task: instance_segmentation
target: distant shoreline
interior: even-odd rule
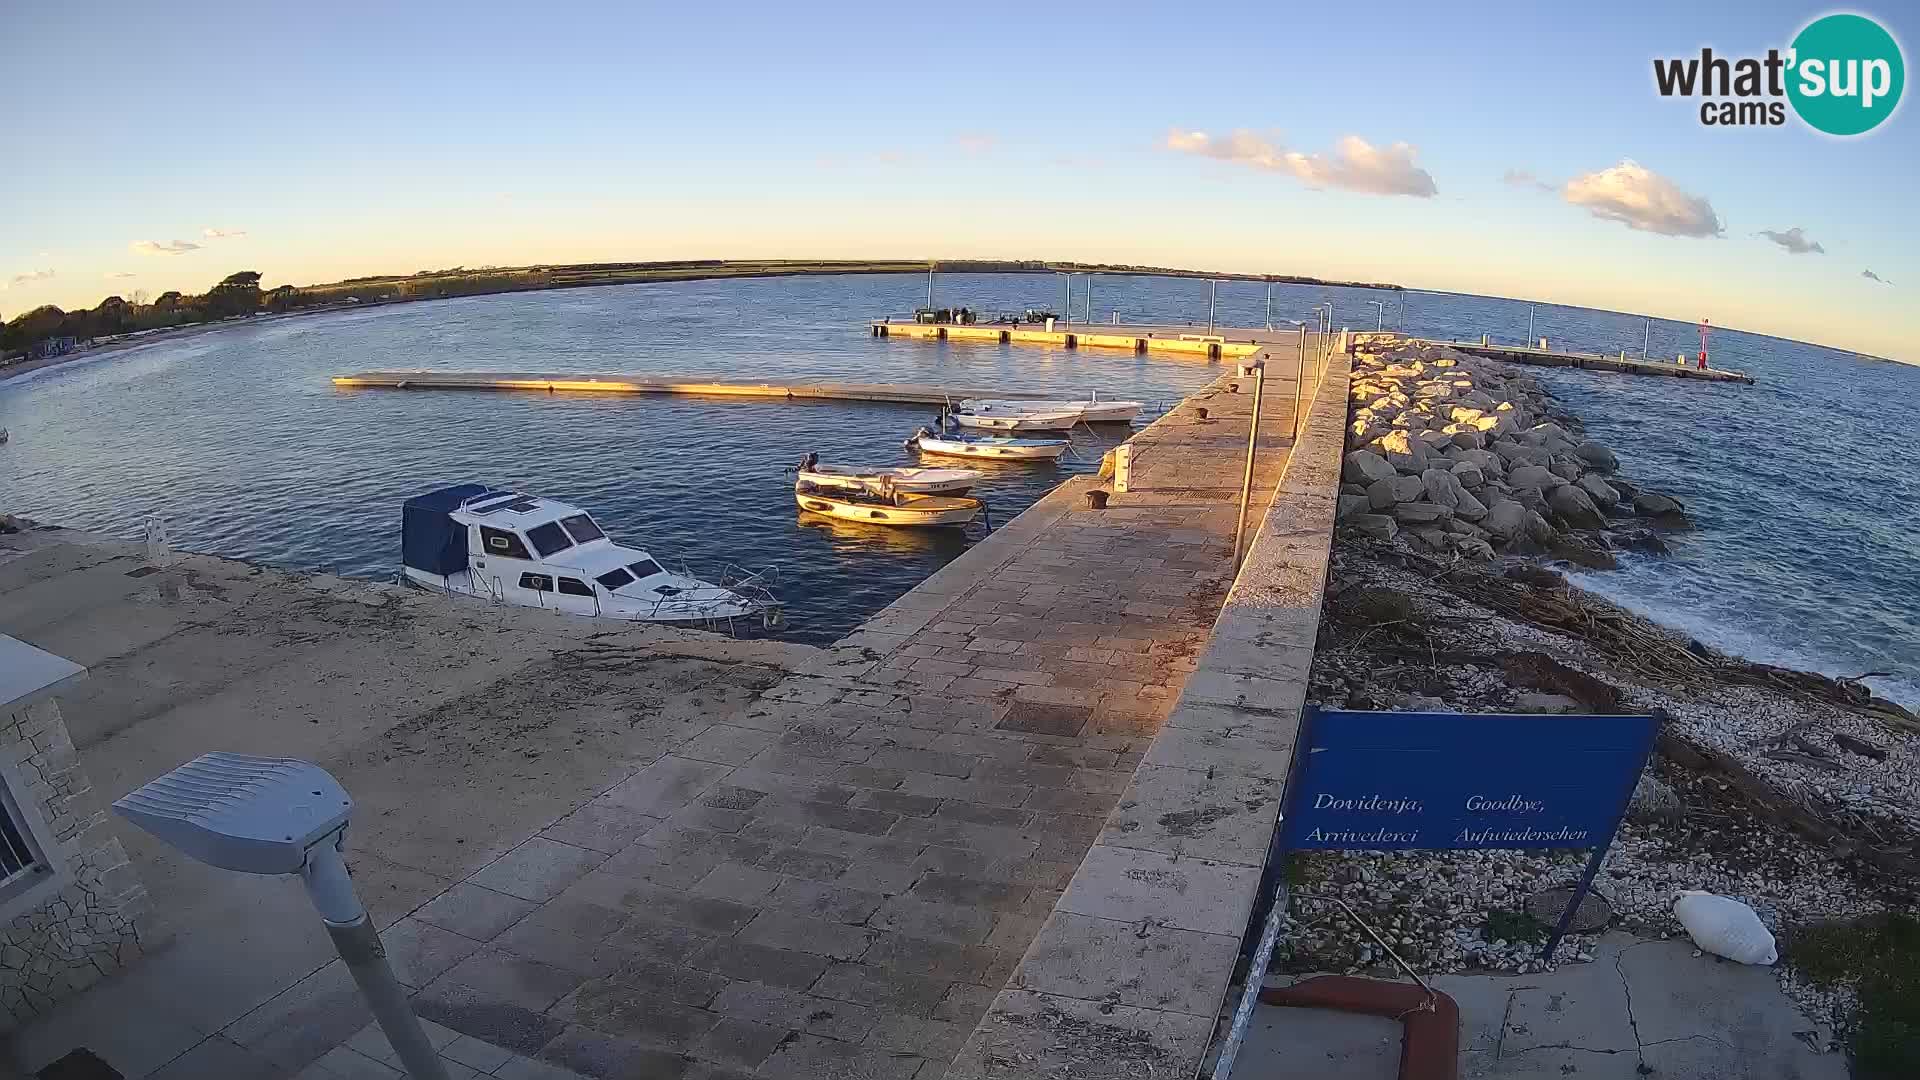
[[[408,276],[378,276],[296,287],[296,293],[312,296],[334,295],[339,299],[284,311],[259,313],[251,317],[190,323],[75,349],[67,353],[0,367],[0,385],[30,373],[163,341],[171,341],[230,326],[251,325],[264,321],[459,297],[621,285],[742,278],[939,273],[1034,274],[1097,274],[1109,276],[1170,277],[1399,291],[1405,287],[1396,284],[1340,281],[1290,275],[1267,275],[1117,264],[983,260],[933,260],[912,262],[883,260],[695,260],[670,262],[567,264],[429,272]]]

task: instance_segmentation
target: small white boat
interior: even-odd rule
[[[964,427],[998,431],[1061,431],[1070,429],[1082,421],[1084,412],[1076,407],[1033,408],[1029,407],[1012,407],[1010,402],[999,408],[985,411],[964,407],[955,410],[950,414],[955,422]]]
[[[824,489],[800,482],[795,489],[796,502],[802,509],[846,520],[878,525],[917,527],[967,525],[980,513],[983,505],[979,499],[947,496],[895,493],[891,498],[841,489]]]
[[[913,494],[964,494],[985,475],[973,469],[930,467],[906,467],[859,469],[818,464],[818,455],[809,453],[798,468],[798,482],[821,488],[882,493],[888,490]]]
[[[1069,445],[1066,439],[1031,439],[1000,437],[966,437],[942,435],[924,427],[905,443],[907,447],[929,454],[968,458],[1010,460],[1056,460],[1064,454]]]
[[[586,512],[568,504],[473,483],[444,488],[408,499],[403,508],[403,558],[405,579],[421,587],[454,595],[594,617],[643,622],[713,624],[759,615],[772,627],[779,619],[778,605],[759,575],[747,575],[723,585],[666,570],[644,550],[614,544]]]
[[[981,416],[1021,413],[1036,411],[1079,411],[1081,420],[1091,423],[1132,421],[1144,409],[1144,402],[1121,400],[1102,400],[1095,398],[1087,400],[968,399],[961,401],[959,407]]]

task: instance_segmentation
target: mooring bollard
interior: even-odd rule
[[[1102,510],[1106,508],[1110,492],[1103,490],[1092,490],[1085,493],[1085,502],[1087,510]]]

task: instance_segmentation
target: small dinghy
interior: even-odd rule
[[[825,488],[802,481],[796,483],[795,498],[801,509],[842,519],[876,525],[915,527],[944,526],[963,526],[971,522],[983,509],[980,499],[902,492],[883,481],[871,487],[857,490],[840,487]]]
[[[891,484],[894,491],[904,493],[962,495],[984,476],[977,470],[959,468],[913,467],[859,469],[818,464],[818,454],[809,453],[798,466],[798,481],[821,489],[863,491],[877,490],[883,482]]]
[[[451,486],[408,499],[403,510],[403,557],[405,581],[433,591],[584,616],[632,621],[707,625],[726,624],[739,617],[760,616],[770,628],[780,622],[779,608],[761,575],[725,573],[722,585],[666,570],[644,550],[614,544],[586,512],[564,503],[476,484]]]
[[[1091,423],[1116,422],[1129,422],[1139,415],[1144,407],[1144,402],[1120,400],[1101,400],[1097,398],[1086,400],[967,399],[960,402],[960,407],[980,416],[1019,414],[1037,411],[1048,412],[1079,411],[1081,421]]]
[[[1064,454],[1069,445],[1066,439],[1036,439],[997,437],[967,437],[943,435],[924,427],[904,444],[927,454],[980,459],[1011,460],[1056,460]]]
[[[997,408],[982,410],[964,406],[953,411],[950,415],[955,422],[964,427],[996,431],[1062,431],[1070,429],[1082,421],[1084,412],[1077,407],[1036,408],[1024,403],[1004,402]]]

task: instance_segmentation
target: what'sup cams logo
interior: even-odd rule
[[[1807,125],[1826,134],[1845,137],[1868,133],[1889,118],[1898,106],[1904,85],[1904,61],[1898,41],[1877,22],[1862,15],[1843,13],[1820,17],[1801,29],[1787,50],[1769,49],[1764,58],[1725,58],[1704,47],[1698,56],[1653,60],[1655,83],[1661,97],[1702,98],[1698,115],[1705,126],[1778,126],[1786,124],[1787,106]]]

